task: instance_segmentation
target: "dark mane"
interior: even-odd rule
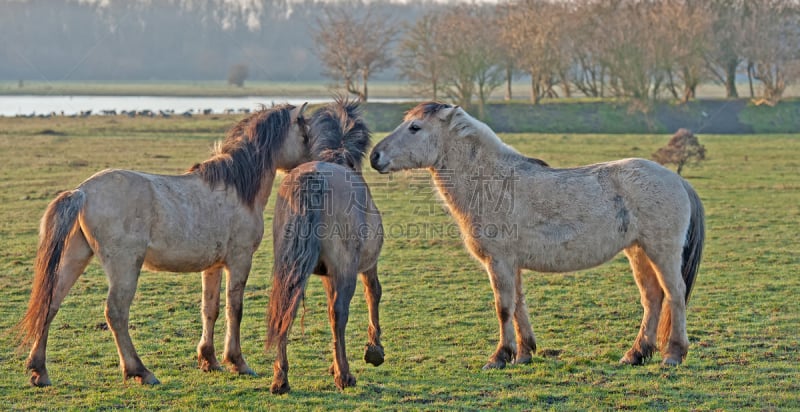
[[[222,183],[225,187],[234,186],[241,200],[247,205],[252,206],[261,185],[265,172],[274,171],[275,154],[283,145],[291,125],[291,111],[295,106],[286,104],[260,110],[243,119],[227,132],[226,137],[215,149],[212,157],[205,161],[192,167],[188,172],[200,175],[212,188]]]
[[[549,167],[549,164],[544,161],[540,159],[529,157],[525,157],[526,161],[530,163],[546,167]]]
[[[450,108],[454,106],[444,103],[433,101],[429,101],[421,103],[415,107],[406,112],[403,121],[406,121],[419,118],[423,118],[436,113],[441,110],[445,108]]]
[[[312,159],[322,161],[334,163],[356,170],[361,170],[362,162],[370,143],[371,134],[361,115],[361,109],[358,102],[337,95],[334,102],[322,107],[313,114],[310,121],[310,133],[312,137],[311,152]]]

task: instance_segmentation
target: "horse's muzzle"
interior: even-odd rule
[[[377,171],[382,174],[386,174],[390,172],[386,169],[389,162],[385,162],[384,164],[381,164],[381,160],[382,154],[380,151],[373,151],[370,156],[370,166]]]

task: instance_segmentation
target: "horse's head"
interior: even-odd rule
[[[291,107],[289,113],[291,123],[284,140],[275,158],[275,165],[277,169],[288,170],[293,168],[301,164],[311,160],[309,132],[309,123],[304,114],[307,104],[305,103],[299,107]]]
[[[380,173],[388,173],[393,171],[433,167],[442,154],[443,148],[443,139],[448,135],[453,115],[464,114],[460,107],[438,102],[427,102],[419,105],[407,112],[402,123],[372,150],[370,157],[371,166]]]
[[[371,134],[362,116],[360,106],[358,101],[351,100],[343,96],[337,96],[333,102],[319,109],[312,115],[310,123],[311,141],[310,147],[312,159],[320,161],[335,163],[360,172],[362,162],[370,143]]]

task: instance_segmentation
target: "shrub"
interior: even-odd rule
[[[705,159],[705,155],[706,151],[704,146],[700,144],[696,136],[688,129],[680,128],[672,137],[666,146],[659,148],[652,156],[653,160],[663,165],[672,164],[677,166],[676,173],[680,175],[682,170],[685,165],[691,162],[697,163]]]

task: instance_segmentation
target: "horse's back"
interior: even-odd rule
[[[230,249],[250,246],[259,242],[263,233],[263,217],[241,212],[245,208],[237,203],[235,194],[228,190],[214,190],[195,175],[161,175],[129,170],[109,169],[97,173],[78,186],[87,196],[86,206],[81,216],[81,224],[90,239],[108,255],[123,253],[142,255],[144,266],[150,269],[177,272],[199,271],[223,262]],[[238,233],[235,244],[230,243],[233,233]]]
[[[296,208],[290,204],[298,199],[288,199],[292,196],[298,196],[297,191],[317,191],[307,202],[320,213],[320,225],[314,234],[319,236],[322,248],[320,258],[326,267],[330,268],[351,263],[341,260],[346,256],[353,256],[356,250],[358,271],[363,271],[375,265],[383,243],[383,230],[380,214],[374,203],[368,187],[360,173],[348,168],[332,163],[315,161],[303,164],[291,170],[281,184],[276,204],[275,227],[282,227]],[[275,232],[276,239],[280,239],[280,232]]]
[[[484,234],[481,230],[466,233],[465,240],[470,251],[480,258],[492,255],[513,255],[524,267],[539,271],[556,272],[584,269],[601,264],[634,243],[667,242],[682,245],[689,222],[691,207],[682,177],[649,160],[632,158],[565,169],[537,168],[515,176],[519,180],[512,186],[520,189],[510,197],[514,205],[509,208],[483,208],[483,213],[465,221],[473,225],[477,222],[488,229],[497,229]]]

